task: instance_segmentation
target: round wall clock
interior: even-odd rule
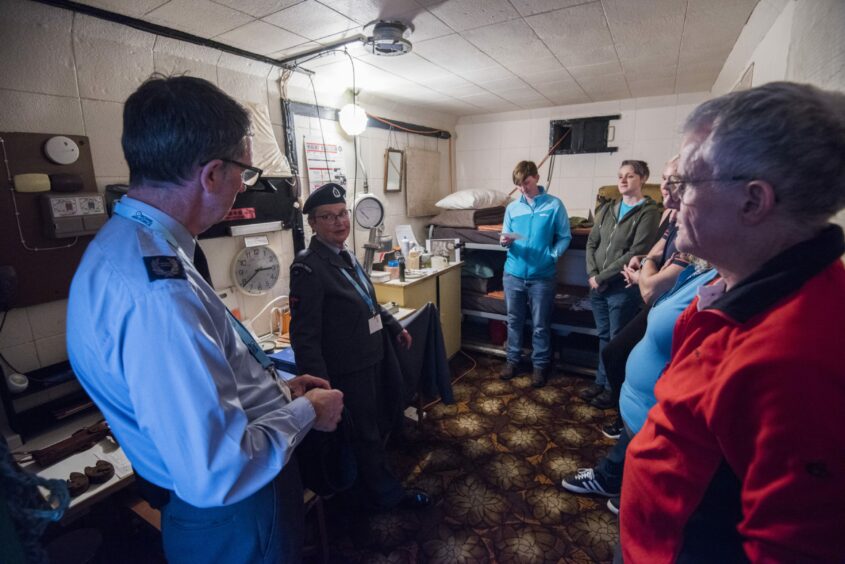
[[[241,291],[249,295],[262,295],[268,293],[279,280],[280,272],[280,265],[279,258],[269,246],[245,247],[236,255],[232,263],[232,276],[236,286]]]

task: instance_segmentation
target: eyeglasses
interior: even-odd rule
[[[331,213],[317,215],[316,218],[322,221],[329,223],[342,222],[349,219],[350,212],[348,209],[336,214],[329,214]]]
[[[241,177],[241,181],[245,186],[250,187],[256,184],[256,183],[264,171],[260,168],[247,165],[238,161],[224,158],[219,158],[218,160],[238,166],[242,168]]]
[[[673,175],[669,177],[668,181],[665,183],[671,195],[677,199],[682,199],[687,189],[689,184],[699,184],[707,182],[749,182],[754,178],[743,176],[735,176],[728,178],[715,178],[691,179]]]

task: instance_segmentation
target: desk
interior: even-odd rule
[[[407,279],[404,283],[396,280],[381,283],[373,282],[378,301],[382,303],[392,301],[405,308],[418,309],[430,301],[438,307],[447,356],[452,357],[461,349],[461,305],[460,282],[462,262],[450,263],[448,267],[419,278]]]
[[[83,472],[86,466],[92,466],[100,459],[106,460],[111,456],[124,456],[121,448],[110,438],[106,438],[87,450],[75,454],[46,468],[42,468],[32,461],[21,465],[24,469],[46,479],[57,479],[66,480],[72,472]],[[130,470],[127,476],[119,477],[117,473],[105,483],[91,485],[87,491],[72,499],[62,520],[70,519],[89,506],[134,482],[134,474]],[[91,413],[87,413],[47,432],[32,438],[15,451],[31,451],[43,448],[67,438],[76,430],[89,426],[103,419],[98,410]]]

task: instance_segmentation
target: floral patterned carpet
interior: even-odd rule
[[[477,355],[477,367],[453,386],[457,403],[450,406],[439,404],[431,408],[421,430],[410,422],[402,445],[391,452],[395,469],[407,485],[422,488],[434,496],[435,504],[423,512],[395,511],[366,518],[347,516],[330,500],[327,504],[332,562],[372,562],[399,563],[430,562],[479,563],[610,562],[618,536],[617,518],[606,508],[606,498],[573,495],[560,488],[560,479],[579,467],[592,466],[612,444],[599,430],[612,419],[611,413],[596,410],[577,397],[577,392],[590,384],[589,379],[555,374],[544,388],[534,390],[526,373],[506,383],[497,377],[503,361]],[[453,367],[459,374],[471,365]]]

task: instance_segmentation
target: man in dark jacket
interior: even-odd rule
[[[344,406],[352,420],[353,442],[358,468],[358,494],[376,509],[387,509],[400,505],[409,508],[422,508],[430,503],[427,494],[418,490],[405,490],[388,467],[384,447],[389,422],[385,420],[385,389],[381,367],[384,351],[382,331],[387,330],[403,347],[410,348],[412,341],[410,334],[377,301],[374,288],[353,252],[344,248],[351,226],[343,186],[329,183],[314,191],[306,201],[303,210],[314,233],[308,249],[299,253],[291,267],[291,337],[298,373],[318,375],[329,380],[334,388],[344,392]]]

